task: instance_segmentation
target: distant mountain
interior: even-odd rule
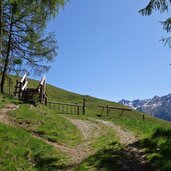
[[[132,108],[151,115],[168,121],[171,121],[171,94],[168,94],[168,95],[160,97],[159,96],[155,96],[151,99],[139,100],[139,99],[131,101],[125,100],[124,99],[118,102],[119,103]]]

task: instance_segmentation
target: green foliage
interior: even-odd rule
[[[37,74],[39,75],[49,70],[50,64],[54,59],[57,55],[57,42],[53,33],[45,34],[46,23],[59,12],[59,9],[64,6],[66,0],[49,0],[51,1],[39,0],[6,0],[0,2],[0,19],[0,42],[1,46],[0,53],[1,57],[0,64],[0,70],[2,75],[1,82],[1,92],[3,93],[4,91],[5,77],[7,73],[15,73],[19,74],[24,72]]]
[[[8,3],[6,0],[3,4],[4,14],[3,22],[9,23],[3,26],[3,46],[4,46],[2,51],[4,60],[2,64],[1,64],[4,71],[4,67],[7,63],[7,72],[13,72],[22,70],[24,71],[28,69],[27,66],[29,67],[37,73],[49,70],[47,63],[51,62],[56,55],[56,50],[57,46],[56,41],[53,34],[50,33],[49,35],[45,36],[44,30],[46,26],[46,23],[51,14],[49,11],[46,11],[45,5],[38,2],[32,3],[24,0],[18,4],[14,3]],[[45,64],[46,61],[46,66]]]
[[[171,4],[171,1],[169,0],[150,0],[150,1],[147,6],[143,9],[140,10],[139,13],[146,16],[146,15],[150,15],[154,12],[152,11],[158,11],[156,10],[160,11],[160,13],[168,12]],[[163,27],[163,29],[167,31],[168,32],[170,32],[171,30],[171,17],[169,17],[169,18],[162,22],[161,23]],[[163,45],[168,45],[171,49],[171,38],[170,36],[166,38],[162,38],[161,41],[165,44]]]
[[[34,171],[43,170],[56,170],[61,167],[65,165],[64,162],[67,163],[66,156],[52,147],[41,141],[34,138],[28,133],[19,129],[18,129],[0,124],[0,142],[1,146],[0,151],[0,170],[4,171],[7,170],[36,170]]]
[[[51,16],[55,16],[58,12],[61,7],[65,7],[64,6],[68,0],[47,0],[49,1],[45,0],[27,0],[30,4],[30,5],[36,3],[44,5],[44,9],[47,11],[49,11],[49,13]],[[8,0],[8,2],[12,4],[15,3],[18,5],[21,5],[25,0]]]
[[[143,15],[151,15],[154,10],[159,10],[161,13],[166,12],[168,11],[169,7],[169,6],[171,3],[171,1],[169,0],[150,0],[150,1],[147,6],[143,9],[142,8],[139,12]]]

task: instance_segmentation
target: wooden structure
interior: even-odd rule
[[[120,110],[121,111],[120,116],[125,112],[123,111],[132,111],[132,109],[128,108],[117,107],[113,106],[107,106],[109,105],[103,106],[102,105],[98,107],[102,108],[102,111],[100,115],[98,116],[101,116],[106,109],[106,112],[107,116],[108,116],[111,110]]]
[[[20,99],[22,98],[22,94],[24,90],[25,91],[27,87],[28,82],[27,79],[27,75],[25,74],[20,81],[18,80],[16,80],[16,84],[15,88],[14,95]]]
[[[77,114],[77,115],[81,114],[85,115],[85,110],[86,106],[85,103],[85,99],[84,97],[82,104],[75,103],[71,103],[57,102],[47,102],[47,103],[50,108],[54,108],[57,112],[57,113],[64,114]]]
[[[27,88],[28,84],[27,75],[25,74],[20,81],[18,79],[16,82],[15,90],[14,95],[21,100],[25,101],[26,102],[35,102],[40,101],[38,102],[47,104],[47,96],[45,91],[46,87],[46,79],[44,75],[43,77],[39,83],[39,84],[37,88]]]

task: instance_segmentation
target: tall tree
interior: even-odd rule
[[[153,12],[158,10],[160,13],[164,13],[169,11],[169,8],[171,4],[171,0],[150,0],[146,7],[140,10],[139,13],[145,16],[148,16],[152,14]],[[171,32],[171,17],[168,18],[164,21],[161,22],[162,25],[164,30],[166,30],[168,33]],[[164,45],[168,45],[171,49],[171,36],[164,38],[162,38],[162,40],[164,44]]]
[[[20,2],[9,2],[8,0],[4,0],[2,5],[3,9],[3,26],[2,42],[1,51],[2,57],[0,63],[2,77],[1,78],[1,91],[3,94],[4,90],[5,79],[6,73],[11,73],[25,71],[33,72],[39,74],[43,72],[48,71],[49,67],[49,63],[52,62],[57,53],[56,51],[57,47],[57,43],[52,32],[45,36],[44,29],[45,31],[47,21],[57,13],[60,7],[64,5],[65,0],[54,0],[46,1],[42,0],[32,1],[24,0],[20,0]]]
[[[3,29],[2,25],[3,11],[2,4],[2,0],[0,0],[0,60],[2,57],[2,35],[3,33],[2,34]]]

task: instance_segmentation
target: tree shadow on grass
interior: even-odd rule
[[[34,156],[34,161],[35,163],[34,168],[35,168],[41,171],[56,171],[58,170],[65,171],[69,168],[73,168],[75,166],[71,165],[67,165],[66,163],[66,165],[62,163],[59,163],[59,159],[55,157],[44,157],[39,154],[38,154]]]
[[[93,155],[90,156],[81,163],[75,170],[80,171],[93,170],[91,169],[110,171],[149,171],[160,170],[167,171],[171,170],[171,129],[158,128],[151,137],[143,139],[124,148],[119,145],[115,142],[110,144],[104,148],[98,151]],[[43,158],[39,155],[35,158],[36,163],[35,167],[40,170],[50,171],[57,170],[65,170],[77,167],[73,165],[57,165],[58,159],[56,158]],[[143,163],[139,156],[143,156],[146,152],[149,163]],[[140,151],[142,148],[145,149],[145,153]],[[134,151],[135,147],[138,150]]]
[[[39,170],[47,170],[45,171],[51,170],[55,170],[57,167],[56,162],[57,164],[58,159],[56,158],[51,157],[49,158],[44,158],[39,155],[41,154],[38,154],[34,156],[34,158],[35,166],[33,166]]]
[[[81,164],[76,170],[82,171],[83,170],[87,170],[87,168],[97,168],[95,169],[100,170],[102,169],[107,171],[114,170],[121,170],[120,167],[120,163],[119,165],[118,161],[122,154],[122,150],[120,146],[117,143],[113,142],[115,143],[111,143],[108,148],[103,149],[98,151],[93,155],[84,160]]]
[[[139,146],[146,149],[146,153],[148,153],[148,159],[154,166],[160,170],[165,170],[163,171],[171,170],[171,129],[159,128],[153,133],[153,134],[150,138],[146,138],[139,142]]]
[[[86,170],[90,170],[93,168],[97,169],[96,170],[115,171],[142,171],[140,170],[149,171],[147,170],[151,171],[151,166],[150,166],[145,163],[141,163],[141,159],[140,161],[138,157],[137,159],[137,153],[133,151],[131,151],[130,147],[126,147],[124,148],[119,145],[116,143],[111,143],[108,147],[99,151],[82,162],[82,164],[75,170],[79,171]]]

